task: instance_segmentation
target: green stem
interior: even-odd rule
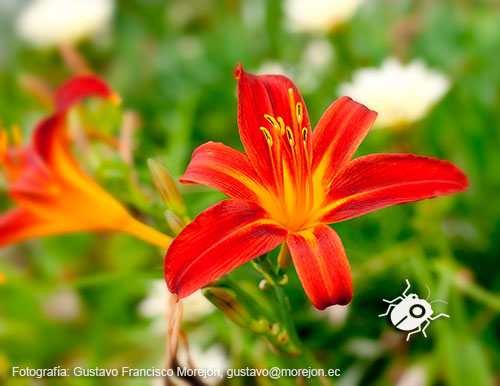
[[[289,300],[283,287],[279,283],[283,277],[284,273],[282,269],[278,266],[275,270],[272,264],[266,254],[253,261],[255,268],[263,274],[269,285],[273,287],[274,293],[279,305],[279,309],[280,317],[285,328],[289,335],[290,339],[301,353],[300,362],[302,366],[307,365],[312,368],[318,369],[322,367],[306,346],[303,345],[298,336],[295,326],[295,324],[291,316],[291,310]],[[312,385],[318,385],[322,386],[331,384],[331,381],[327,377],[323,378],[312,377],[307,381]]]
[[[448,264],[441,263],[437,265],[437,269],[442,272],[449,274],[453,281],[454,286],[460,291],[476,301],[481,303],[494,310],[499,311],[500,309],[500,297],[493,293],[485,289],[471,280],[463,279],[461,281],[459,273],[460,267],[452,267]]]
[[[265,278],[268,283],[273,289],[279,308],[280,318],[286,331],[287,331],[290,340],[299,351],[303,351],[303,346],[298,336],[293,319],[291,317],[291,311],[289,301],[283,287],[279,284],[279,277],[266,254],[252,261],[255,268],[264,275]]]

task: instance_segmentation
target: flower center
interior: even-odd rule
[[[274,220],[291,230],[296,231],[308,223],[312,213],[313,199],[313,188],[311,174],[311,161],[308,138],[308,127],[303,125],[304,121],[304,108],[302,102],[297,102],[293,90],[289,88],[289,100],[291,125],[286,125],[284,117],[267,114],[263,116],[271,127],[259,127],[269,147],[269,153],[276,183],[276,189],[270,189],[272,199],[264,199],[263,206]]]

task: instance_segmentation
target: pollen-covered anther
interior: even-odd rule
[[[269,122],[270,122],[273,127],[277,130],[280,130],[279,124],[278,123],[274,117],[270,115],[266,114],[264,114],[265,119]]]
[[[308,128],[304,127],[302,129],[302,135],[303,143],[306,144],[307,138],[307,129]]]
[[[303,116],[303,107],[301,103],[299,101],[296,105],[296,115],[298,124],[300,125],[302,124]]]
[[[273,144],[273,140],[269,132],[266,128],[262,127],[260,127],[260,130],[263,132],[267,142],[269,146],[272,146]]]
[[[277,118],[278,122],[280,126],[280,134],[283,135],[285,134],[285,123],[282,117],[281,116]]]
[[[288,125],[286,128],[286,132],[288,140],[291,146],[295,145],[294,144],[294,140],[292,131]]]

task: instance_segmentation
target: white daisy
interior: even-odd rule
[[[328,32],[335,27],[348,21],[353,15],[360,5],[365,0],[287,0],[285,4],[285,13],[287,17],[287,25],[293,30],[303,32],[310,32],[317,33]]]
[[[374,127],[385,127],[402,125],[416,121],[424,117],[435,104],[443,97],[450,87],[450,81],[446,76],[434,70],[429,69],[421,60],[416,60],[406,65],[401,64],[396,58],[388,58],[380,68],[366,68],[355,71],[351,83],[344,83],[339,86],[339,94],[350,96],[355,100],[378,112],[378,117]]]
[[[38,47],[47,47],[70,43],[75,43],[84,38],[92,36],[106,28],[111,18],[114,7],[114,0],[33,0],[21,13],[16,22],[17,31],[22,38],[31,44]]]

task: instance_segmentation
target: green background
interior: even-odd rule
[[[499,280],[497,274],[500,243],[500,7],[498,1],[367,1],[347,24],[324,36],[291,32],[284,25],[284,15],[280,1],[247,0],[235,1],[138,1],[118,1],[110,32],[104,39],[83,42],[77,47],[95,72],[111,85],[124,99],[120,108],[90,100],[81,111],[81,119],[111,136],[118,136],[122,110],[135,110],[143,122],[135,137],[134,166],[125,165],[115,150],[96,140],[86,154],[77,154],[84,168],[139,217],[167,233],[162,204],[151,182],[146,162],[151,156],[160,160],[176,178],[183,174],[194,148],[211,139],[242,149],[237,133],[234,69],[239,61],[251,72],[270,60],[310,81],[296,82],[304,97],[313,125],[337,95],[337,87],[361,67],[380,65],[389,55],[407,61],[418,58],[450,77],[452,88],[424,119],[397,132],[389,130],[371,131],[356,155],[400,150],[445,159],[458,165],[470,179],[470,190],[464,194],[387,208],[334,226],[344,243],[352,269],[355,293],[345,321],[331,324],[326,316],[314,310],[305,296],[292,267],[287,270],[291,282],[286,286],[299,335],[313,358],[292,358],[275,355],[262,339],[233,324],[219,311],[185,325],[191,344],[207,349],[217,343],[225,346],[231,367],[341,368],[342,377],[327,381],[342,385],[394,385],[410,368],[423,374],[425,385],[493,385],[499,380]],[[147,294],[151,279],[162,279],[162,252],[127,235],[75,234],[35,240],[0,249],[0,270],[6,277],[0,288],[0,374],[8,375],[11,366],[47,367],[80,365],[88,367],[149,367],[162,365],[165,340],[151,331],[151,321],[138,315],[137,307]],[[19,123],[27,140],[36,122],[51,111],[23,88],[22,78],[28,74],[41,78],[54,88],[72,75],[56,49],[35,50],[15,36],[11,15],[4,8],[0,17],[0,116],[6,128]],[[423,297],[429,285],[432,299],[446,299],[450,304],[439,309],[452,316],[430,323],[427,340],[420,334],[409,342],[386,319],[376,317],[386,310],[382,298],[393,299],[404,290],[406,277]],[[78,299],[80,310],[77,319],[56,321],[47,314],[45,304],[62,289],[71,291]],[[192,217],[225,196],[204,187],[180,187]],[[310,42],[327,40],[334,54],[323,69],[309,69],[303,53]],[[69,379],[49,380],[45,384],[92,384],[149,385],[150,379]],[[230,276],[257,286],[261,278],[248,263]],[[264,379],[227,379],[226,384],[298,384],[299,380],[286,378],[275,381]],[[4,379],[10,385],[32,384],[27,378]],[[138,175],[140,195],[130,181],[134,172]],[[4,210],[12,204],[2,192],[0,206]],[[413,31],[402,36],[405,26]]]

